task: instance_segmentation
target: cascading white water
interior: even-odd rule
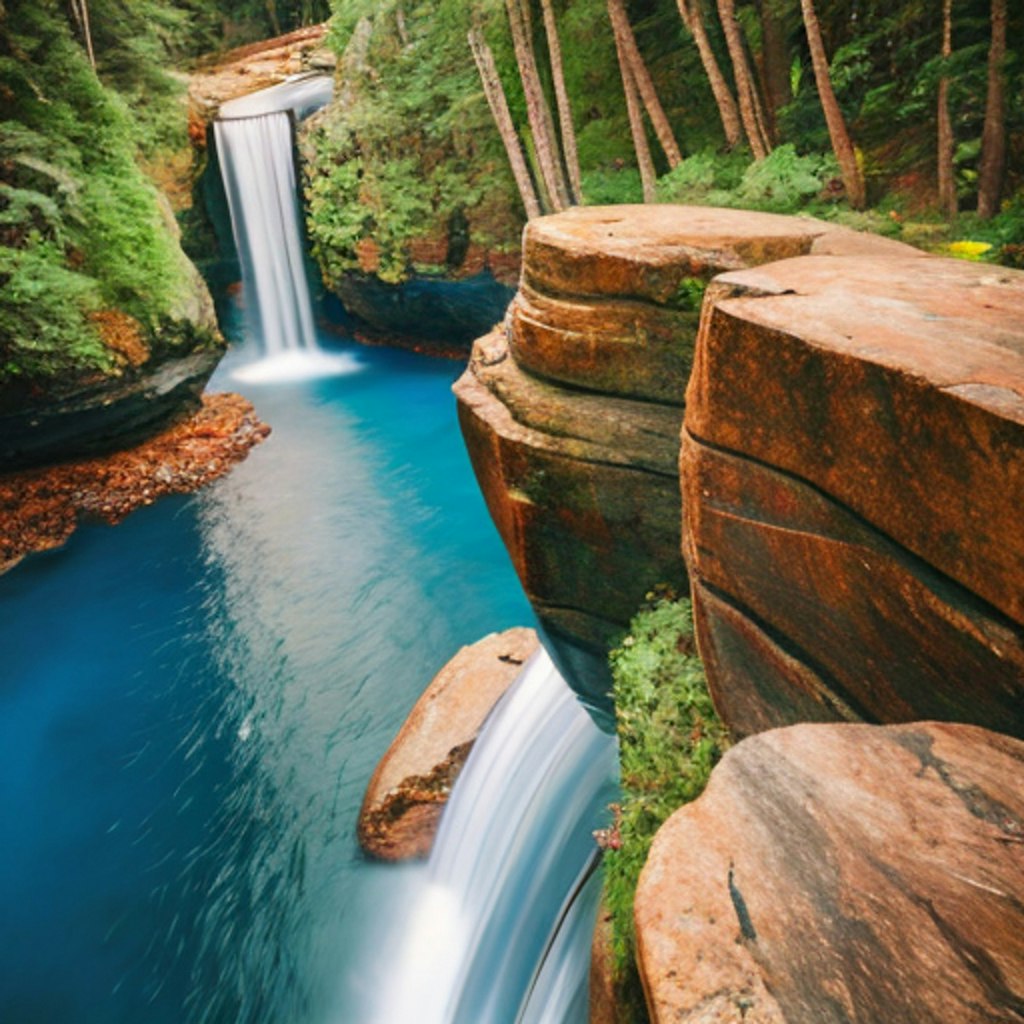
[[[351,357],[326,356],[318,347],[305,262],[294,158],[293,123],[327,103],[333,88],[330,77],[314,75],[263,90],[224,104],[213,129],[241,267],[250,336],[261,342],[261,363],[235,372],[238,377],[252,382],[350,371],[356,367]]]
[[[311,349],[316,346],[312,306],[306,276],[297,205],[290,116],[283,111],[214,122],[215,133],[236,244],[243,270],[243,285],[249,306],[255,301],[253,331],[262,340],[265,352],[271,356],[287,350]]]
[[[596,853],[592,833],[615,790],[615,740],[598,729],[543,650],[533,657],[485,726],[453,790],[424,877],[389,942],[388,973],[375,988],[374,1003],[360,1019],[380,1024],[415,1021],[419,1024],[573,1024],[586,1021],[586,989],[589,948],[599,888],[592,869]]]

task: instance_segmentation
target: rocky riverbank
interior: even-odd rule
[[[61,547],[83,520],[117,524],[133,511],[165,495],[191,492],[223,475],[269,435],[271,429],[259,419],[250,403],[236,394],[204,394],[200,410],[133,447],[106,455],[0,475],[0,572],[10,569],[29,554]]]

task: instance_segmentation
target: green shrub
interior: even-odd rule
[[[691,604],[688,599],[675,599],[670,593],[650,594],[651,601],[631,622],[630,631],[610,655],[620,752],[622,794],[617,838],[606,852],[605,903],[612,917],[614,967],[623,1015],[631,1012],[640,1021],[643,1002],[636,973],[633,903],[637,880],[658,827],[677,809],[700,795],[714,766],[728,745],[728,736],[712,705],[701,663],[694,646]]]
[[[167,329],[174,338],[182,332],[167,322],[185,291],[192,288],[171,227],[164,219],[156,190],[134,162],[140,140],[138,121],[123,98],[105,87],[94,72],[57,5],[22,2],[10,3],[0,26],[0,92],[11,100],[8,117],[0,126],[0,387],[19,386],[22,391],[59,386],[77,376],[111,372],[117,361],[103,343],[89,315],[101,309],[117,310],[137,319],[151,344]]]

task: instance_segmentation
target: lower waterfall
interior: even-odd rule
[[[586,1019],[590,942],[600,889],[593,832],[616,788],[615,740],[597,727],[543,650],[532,658],[485,725],[449,799],[429,862],[390,930],[387,977],[376,977],[370,1005],[359,1019],[376,1024],[583,1024]]]

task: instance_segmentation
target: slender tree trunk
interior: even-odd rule
[[[512,171],[528,220],[541,215],[541,208],[514,125],[493,56],[479,29],[473,27],[468,34],[469,43],[481,80],[483,89],[508,157]]]
[[[811,55],[816,84],[830,136],[832,146],[838,162],[848,200],[854,209],[863,209],[866,199],[864,180],[857,162],[854,148],[832,86],[821,31],[812,0],[801,0],[802,13]]]
[[[957,201],[954,177],[953,159],[954,155],[954,138],[948,103],[949,80],[945,68],[939,82],[937,104],[937,168],[939,205],[947,217],[952,218],[957,214]],[[948,61],[952,51],[952,0],[943,0],[942,47],[940,52],[944,62]]]
[[[656,175],[646,135],[639,93],[633,77],[632,70],[621,43],[618,33],[615,33],[616,50],[624,89],[627,111],[642,184],[643,199],[645,203],[653,203],[656,198],[655,185]]]
[[[741,125],[737,105],[718,63],[708,37],[700,8],[700,0],[676,0],[683,23],[695,41],[701,61],[710,84],[722,124],[728,147],[733,149],[741,140]]]
[[[777,121],[779,112],[791,99],[789,56],[778,10],[778,0],[760,0],[759,7],[762,45],[761,54],[761,67],[768,125],[772,142],[776,141],[778,134]]]
[[[410,41],[403,8],[400,4],[396,9],[395,13],[397,30],[401,44],[404,48],[409,46]]]
[[[529,23],[529,15],[522,0],[505,0],[517,61],[526,101],[528,117],[541,176],[549,205],[556,212],[569,205],[568,189],[563,175],[548,105],[542,89],[532,44]]]
[[[762,160],[771,150],[763,124],[763,114],[759,110],[759,105],[752,75],[748,64],[738,23],[735,14],[733,0],[718,0],[718,9],[733,69],[741,120],[755,159]]]
[[[571,109],[565,84],[560,43],[553,11],[551,0],[541,0],[542,11],[549,52],[554,88],[559,120],[562,149],[573,201],[578,202],[582,201],[581,177],[576,140]]]
[[[73,15],[81,33],[83,42],[92,68],[96,70],[96,60],[92,40],[87,0],[71,0],[70,4]]]
[[[986,104],[979,173],[978,216],[987,219],[993,217],[999,210],[1005,170],[1006,137],[1005,126],[1005,86],[1003,66],[1006,53],[1007,0],[992,0],[991,15],[991,40],[988,58],[988,74]]]
[[[282,32],[276,6],[276,0],[266,0],[266,8],[272,27],[275,36],[280,36]]]
[[[629,66],[633,80],[670,167],[674,168],[681,162],[682,157],[667,117],[658,97],[652,80],[638,48],[628,19],[623,0],[607,0],[609,16],[617,42]]]

